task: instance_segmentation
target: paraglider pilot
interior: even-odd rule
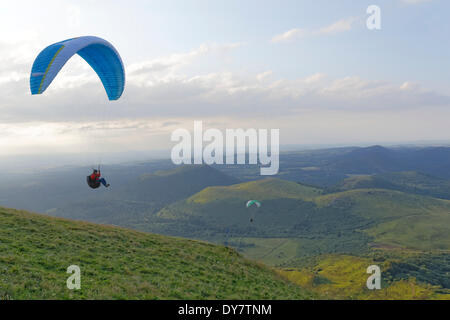
[[[94,169],[92,174],[86,178],[88,178],[88,185],[92,188],[98,188],[102,183],[105,187],[109,187],[111,185],[107,183],[105,179],[101,177],[101,173],[100,170]]]

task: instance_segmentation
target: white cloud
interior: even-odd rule
[[[310,29],[312,30],[295,28],[275,36],[270,41],[274,43],[286,42],[290,42],[309,36],[333,35],[334,34],[350,31],[355,23],[360,19],[353,17],[348,18],[340,20],[327,26],[316,29]]]
[[[317,83],[326,78],[326,74],[320,73],[316,73],[306,78],[305,81],[308,85],[309,84]]]
[[[319,35],[323,35],[334,34],[349,31],[351,30],[353,25],[358,19],[353,17],[351,18],[343,19],[336,22],[328,26],[319,29],[315,34]]]
[[[281,34],[274,36],[271,41],[274,43],[281,42],[289,42],[300,38],[306,35],[307,33],[306,29],[303,29],[295,28],[290,30],[289,30]]]
[[[412,91],[416,90],[420,90],[420,86],[419,84],[408,81],[405,81],[400,87],[400,89],[404,90],[408,90]]]
[[[0,104],[3,122],[32,121],[46,121],[59,122],[69,120],[79,122],[101,119],[106,111],[110,120],[133,119],[145,119],[155,117],[218,117],[222,116],[253,117],[277,116],[281,114],[289,114],[294,115],[303,110],[353,110],[359,112],[374,110],[426,108],[428,106],[445,106],[450,104],[450,98],[407,81],[398,85],[383,81],[366,80],[356,76],[332,79],[320,73],[297,79],[271,79],[275,76],[269,72],[251,75],[228,72],[221,72],[190,76],[175,72],[169,78],[165,75],[159,76],[151,73],[141,74],[139,78],[129,77],[123,97],[117,102],[108,102],[101,84],[93,73],[91,82],[76,80],[62,88],[54,87],[50,88],[43,95],[29,96],[27,80],[0,84],[7,94]]]
[[[172,71],[177,68],[192,63],[192,61],[202,56],[213,53],[226,53],[233,49],[246,45],[245,43],[239,42],[238,43],[220,44],[202,44],[197,48],[188,52],[172,54],[168,56],[132,64],[127,67],[127,74],[131,76],[135,76],[148,73]]]
[[[174,127],[189,125],[194,119],[207,120],[212,123],[223,123],[231,127],[238,125],[259,127],[267,125],[295,131],[295,126],[289,129],[287,123],[304,122],[306,118],[320,127],[322,119],[331,115],[345,115],[350,119],[368,116],[378,118],[387,113],[398,113],[418,114],[421,110],[426,113],[432,108],[437,118],[450,104],[450,97],[425,89],[410,80],[400,84],[383,81],[368,80],[355,76],[333,79],[322,72],[295,79],[280,79],[271,71],[250,73],[242,72],[213,72],[202,74],[188,75],[183,72],[183,67],[203,62],[203,57],[238,47],[243,44],[214,45],[201,45],[194,50],[133,64],[127,67],[127,82],[125,91],[121,99],[115,102],[109,102],[99,79],[81,58],[72,58],[43,95],[31,96],[29,92],[28,75],[30,67],[11,56],[4,61],[8,67],[0,70],[0,88],[2,95],[0,106],[2,138],[0,144],[5,152],[18,149],[30,150],[52,148],[60,150],[73,150],[100,135],[108,143],[102,144],[102,149],[151,148],[153,139],[156,146],[164,146],[164,139]],[[166,72],[158,72],[162,67]]]
[[[256,79],[259,81],[262,81],[270,77],[273,73],[270,69],[269,71],[267,71],[260,73],[256,75]]]

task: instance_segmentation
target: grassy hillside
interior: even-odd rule
[[[205,203],[213,201],[233,199],[233,200],[238,199],[245,202],[250,199],[266,200],[282,198],[310,200],[322,193],[321,190],[316,188],[289,181],[272,178],[267,178],[267,179],[248,182],[226,187],[209,187],[194,195],[189,198],[187,202],[200,203]]]
[[[280,216],[273,215],[273,209],[270,204],[277,204],[283,201],[297,206],[301,203],[307,204],[323,192],[319,189],[299,184],[294,182],[271,178],[254,181],[228,186],[220,186],[208,187],[186,199],[181,200],[161,210],[158,214],[159,217],[170,219],[180,218],[201,217],[207,219],[219,220],[223,222],[236,223],[240,224],[252,217],[260,219],[279,219]],[[259,210],[255,207],[246,208],[246,204],[248,200],[257,200],[265,203]],[[265,215],[265,213],[270,213],[271,217]],[[268,208],[272,209],[268,212]]]
[[[393,264],[400,264],[386,259],[378,260],[373,257],[361,257],[346,255],[325,255],[314,258],[309,264],[296,269],[290,268],[279,269],[279,273],[285,276],[292,281],[320,295],[329,299],[349,299],[378,300],[393,299],[397,300],[424,299],[443,299],[450,300],[450,290],[442,290],[438,283],[434,284],[427,283],[420,281],[416,278],[417,274],[405,274],[401,277],[397,277],[392,275]],[[381,280],[382,278],[381,290],[368,290],[366,286],[366,282],[369,275],[366,271],[369,265],[378,265],[381,270]],[[433,272],[430,269],[422,268],[422,273]]]
[[[330,207],[341,208],[352,214],[371,220],[371,225],[363,231],[373,238],[373,242],[380,244],[385,244],[423,250],[450,250],[450,201],[410,194],[397,191],[378,189],[357,189],[318,197],[315,201],[321,207]]]
[[[104,226],[49,217],[0,207],[0,297],[15,299],[303,299],[312,297],[307,292],[288,282],[268,268],[245,259],[231,249],[202,242],[142,233],[115,227]],[[69,276],[66,272],[67,266],[76,264],[81,268],[81,290],[70,291],[66,287],[66,281]]]
[[[450,201],[443,200],[396,191],[383,189],[358,189],[319,196],[314,200],[319,207],[325,207],[344,208],[351,211],[360,216],[370,218],[374,220],[381,221],[385,219],[393,219],[406,216],[411,216],[424,215],[436,211],[437,209],[450,212]]]

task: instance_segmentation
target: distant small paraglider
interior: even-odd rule
[[[255,206],[259,208],[260,206],[261,208],[261,203],[259,201],[255,200],[250,200],[246,203],[246,207],[248,208],[252,206],[253,205],[257,205]]]
[[[255,200],[249,200],[248,202],[247,200],[246,207],[249,208],[254,207],[259,208],[261,207],[261,203],[259,201]],[[251,211],[253,211],[250,218],[250,222],[253,223],[254,221],[254,210]]]

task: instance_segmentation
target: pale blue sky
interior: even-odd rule
[[[308,1],[293,0],[289,1],[232,0],[174,1],[116,1],[114,5],[106,5],[101,1],[79,1],[81,26],[79,32],[102,34],[116,42],[125,57],[131,61],[163,56],[175,52],[189,51],[203,43],[224,43],[245,42],[249,46],[235,53],[234,63],[227,67],[237,69],[244,68],[257,71],[269,68],[281,77],[297,77],[322,72],[338,77],[356,73],[365,78],[401,81],[408,79],[441,87],[450,87],[450,72],[442,72],[443,68],[450,70],[450,46],[448,38],[450,27],[448,16],[450,5],[448,1],[438,0],[415,4],[406,4],[400,0],[362,1],[343,0],[337,1],[324,0]],[[361,18],[349,31],[336,35],[307,38],[281,45],[274,45],[268,42],[273,36],[294,28],[317,29],[351,17]],[[382,30],[374,32],[365,29],[366,9],[371,4],[378,4],[382,11]]]
[[[400,81],[410,79],[442,88],[450,87],[450,72],[442,72],[450,69],[449,18],[450,2],[442,0],[435,0],[409,4],[401,0],[341,0],[337,1],[323,0],[308,1],[294,0],[269,1],[265,0],[208,0],[116,1],[112,0],[50,1],[37,2],[18,0],[15,5],[5,2],[1,6],[1,18],[11,23],[6,30],[13,35],[18,31],[25,33],[32,28],[39,32],[39,37],[48,42],[82,34],[93,34],[105,37],[116,45],[127,63],[164,56],[176,52],[185,52],[196,48],[203,43],[227,43],[244,42],[248,44],[245,48],[234,53],[233,64],[227,65],[228,69],[238,70],[242,68],[259,71],[269,68],[280,77],[295,78],[321,72],[338,77],[355,74],[365,78]],[[351,17],[362,19],[354,23],[350,31],[328,36],[307,37],[287,44],[275,45],[269,42],[273,36],[294,28],[317,29]],[[378,4],[382,11],[382,31],[370,31],[365,28],[366,8],[371,4]],[[64,22],[71,13],[70,6],[78,9],[78,26],[70,26]]]
[[[127,86],[122,99],[110,109],[110,121],[117,121],[108,127],[117,140],[111,139],[108,149],[132,145],[140,149],[165,147],[171,130],[178,126],[191,126],[194,119],[224,128],[244,127],[281,128],[282,143],[345,143],[391,141],[450,140],[449,118],[450,110],[450,22],[448,18],[450,3],[444,0],[328,0],[302,1],[234,0],[126,1],[98,0],[64,1],[58,0],[3,2],[0,7],[0,89],[4,92],[0,102],[0,124],[9,140],[0,142],[3,150],[26,152],[9,148],[21,146],[28,151],[38,135],[42,150],[59,148],[62,153],[90,138],[79,130],[95,127],[98,105],[109,106],[96,76],[79,57],[70,61],[43,97],[30,97],[28,86],[28,73],[34,58],[44,46],[79,35],[93,35],[105,38],[119,50],[127,69]],[[381,8],[382,30],[371,31],[366,28],[367,7],[373,3]],[[112,128],[136,128],[125,136]]]

